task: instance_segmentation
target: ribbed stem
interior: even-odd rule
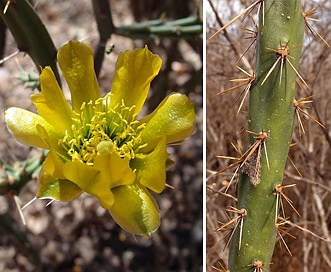
[[[243,219],[242,230],[238,224],[230,245],[229,268],[231,272],[240,271],[258,271],[256,261],[261,261],[263,265],[263,271],[268,271],[273,253],[276,239],[276,196],[274,192],[275,185],[282,183],[285,165],[292,136],[294,120],[294,111],[293,102],[297,75],[289,62],[297,69],[299,62],[304,29],[300,0],[263,0],[261,4],[257,44],[256,67],[256,79],[250,92],[249,113],[249,142],[252,147],[255,143],[258,148],[247,162],[250,164],[241,176],[238,189],[238,209],[246,208],[247,214]],[[258,133],[263,132],[267,133],[267,138],[263,140],[259,139],[257,135],[250,132]],[[239,250],[240,231],[241,233],[241,245]],[[275,68],[268,77],[269,70]],[[266,146],[267,156],[264,151]]]
[[[5,6],[7,1],[0,1],[0,16],[11,32],[17,44],[19,50],[28,54],[32,58],[39,71],[40,67],[51,66],[51,67],[60,85],[60,79],[56,64],[56,57],[57,51],[49,34],[36,12],[27,0],[20,0],[10,4],[8,9],[5,14],[2,12]]]

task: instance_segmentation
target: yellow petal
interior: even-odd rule
[[[42,168],[48,173],[52,176],[59,179],[65,179],[65,177],[63,173],[63,166],[64,164],[55,151],[50,151],[47,155],[47,156],[43,163]]]
[[[60,136],[55,137],[50,134],[44,127],[38,124],[37,124],[36,128],[41,138],[47,145],[47,149],[54,151],[55,153],[60,155],[64,158],[67,157],[67,154],[65,150],[58,144],[58,140],[63,137],[62,133]]]
[[[164,190],[166,179],[166,163],[168,158],[168,154],[166,151],[166,144],[165,137],[162,137],[160,141],[153,151],[147,155],[143,154],[138,156],[131,161],[132,168],[136,169],[137,181],[142,185],[156,192],[156,193],[160,193]]]
[[[122,158],[116,153],[106,153],[97,156],[94,160],[94,168],[99,171],[98,179],[102,183],[104,183],[104,187],[111,188],[115,187],[115,186],[132,184],[134,181],[136,176],[132,169],[130,168],[129,163],[130,162],[128,158]]]
[[[146,46],[144,49],[138,49],[126,51],[120,54],[117,61],[114,79],[111,92],[113,95],[111,98],[111,103],[110,105],[113,109],[117,104],[121,104],[123,99],[125,106],[130,107],[135,106],[134,113],[139,113],[144,103],[150,88],[150,83],[158,73],[162,65],[162,61],[158,55],[152,54]]]
[[[5,121],[10,132],[16,139],[22,143],[30,146],[39,147],[47,149],[48,147],[47,143],[43,139],[40,135],[38,131],[37,126],[38,125],[42,126],[48,133],[52,137],[56,137],[55,130],[50,124],[45,121],[45,119],[38,115],[23,109],[13,107],[5,110]]]
[[[38,94],[32,95],[31,99],[37,109],[39,115],[43,117],[45,120],[59,131],[63,132],[67,129],[70,128],[72,123],[71,118],[73,117],[73,113],[64,96],[62,92],[50,67],[46,67],[42,72],[40,76],[40,80],[42,92],[42,94]]]
[[[68,162],[64,164],[63,171],[67,179],[68,179],[74,183],[78,186],[84,191],[96,197],[99,201],[100,205],[106,209],[108,209],[113,205],[114,199],[113,195],[107,183],[107,180],[101,180],[97,178],[99,172],[93,167],[77,161],[72,162]]]
[[[100,92],[99,87],[96,76],[94,70],[94,66],[93,53],[91,48],[86,44],[74,41],[70,41],[58,50],[58,61],[63,74],[69,87],[71,94],[73,109],[79,113],[81,105],[85,102],[94,101],[100,97]]]
[[[133,234],[144,235],[149,236],[156,231],[160,224],[159,212],[157,203],[151,194],[145,189],[136,184],[131,185],[118,186],[112,189],[115,199],[114,203],[109,210],[110,213],[116,222],[125,230]]]
[[[49,198],[57,200],[66,202],[71,201],[77,198],[83,191],[75,184],[68,180],[60,179],[55,178],[45,171],[41,170],[39,177],[39,182],[38,191],[36,197],[39,198]]]
[[[165,98],[155,110],[149,115],[140,120],[140,123],[146,123],[146,127],[142,132],[141,136],[143,140],[148,145],[141,151],[147,152],[152,150],[157,144],[162,136],[166,136],[166,144],[182,140],[192,134],[195,128],[195,116],[194,105],[185,94],[173,93]]]

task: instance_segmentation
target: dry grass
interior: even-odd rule
[[[293,201],[293,205],[301,215],[300,218],[284,200],[285,215],[290,217],[291,224],[286,224],[285,232],[280,231],[292,255],[289,254],[280,237],[275,249],[271,271],[329,271],[331,267],[331,211],[330,207],[331,195],[331,143],[330,139],[331,131],[330,91],[331,79],[328,75],[331,68],[331,50],[319,39],[315,40],[310,36],[306,34],[301,65],[299,71],[310,87],[303,90],[298,87],[297,100],[315,94],[313,103],[307,111],[324,125],[325,129],[313,121],[308,119],[307,115],[300,115],[304,124],[305,134],[299,131],[299,126],[297,122],[292,142],[297,144],[291,148],[289,156],[295,165],[288,160],[284,178],[285,184],[297,184],[291,188],[287,188],[286,195]],[[223,271],[221,264],[226,268],[228,251],[225,246],[229,237],[226,232],[216,232],[217,229],[235,215],[227,213],[226,209],[231,206],[235,206],[236,187],[235,182],[224,195],[226,187],[233,174],[231,170],[217,175],[218,171],[233,163],[229,160],[220,158],[217,155],[238,156],[230,143],[239,144],[246,147],[246,134],[241,132],[247,123],[247,102],[245,102],[243,108],[237,117],[237,109],[239,104],[233,105],[241,91],[235,90],[222,95],[216,94],[234,85],[228,80],[242,77],[235,67],[237,61],[240,56],[235,48],[242,52],[250,45],[250,40],[245,40],[244,28],[255,29],[251,19],[247,18],[243,21],[239,21],[228,29],[228,33],[233,39],[229,41],[225,36],[219,35],[207,42],[207,113],[206,128],[207,148],[206,152],[207,178],[207,201],[206,205],[207,215],[207,271]],[[315,17],[322,20],[318,23],[318,30],[326,41],[330,41],[330,34],[331,18],[329,17],[331,6],[329,1],[312,1],[304,10],[309,10],[318,2],[319,8]],[[240,1],[224,2],[212,1],[220,17],[225,23],[240,10],[244,9]],[[219,27],[215,19],[215,15],[207,4],[207,38],[211,36]],[[246,54],[241,64],[245,65],[246,61],[254,68],[254,57],[252,48]],[[292,234],[296,239],[291,238],[286,232]],[[235,12],[233,2],[238,4]]]

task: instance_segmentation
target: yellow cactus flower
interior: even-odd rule
[[[149,189],[160,194],[165,187],[166,169],[170,162],[166,148],[167,144],[182,140],[193,133],[195,119],[194,106],[185,95],[174,93],[166,97],[152,113],[140,119],[136,118],[141,110],[148,94],[151,80],[159,73],[162,62],[159,56],[152,54],[147,48],[125,51],[119,55],[116,65],[115,77],[112,85],[111,92],[101,97],[98,83],[94,71],[93,55],[90,47],[82,43],[71,41],[58,50],[58,62],[71,93],[71,105],[67,102],[50,67],[43,68],[40,79],[42,93],[33,95],[31,99],[37,110],[38,114],[14,107],[7,109],[5,113],[5,120],[10,131],[21,143],[50,150],[40,172],[37,198],[49,198],[62,201],[70,201],[77,198],[83,191],[97,198],[101,206],[108,210],[116,222],[124,229],[134,234],[151,235],[160,225],[158,206]]]

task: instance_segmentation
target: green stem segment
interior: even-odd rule
[[[27,0],[21,0],[12,2],[4,15],[3,11],[7,1],[1,0],[0,3],[0,16],[10,30],[15,39],[19,50],[28,54],[32,58],[39,71],[41,67],[50,66],[55,74],[60,85],[60,79],[56,64],[56,57],[57,51],[47,30],[32,6]]]
[[[249,115],[249,131],[259,133],[263,131],[267,132],[267,140],[256,139],[256,135],[249,133],[249,141],[251,146],[257,146],[256,150],[242,169],[246,172],[241,175],[238,188],[238,209],[246,209],[247,215],[243,218],[242,229],[239,223],[230,244],[229,267],[231,272],[240,271],[258,271],[258,265],[263,265],[262,270],[268,272],[275,245],[276,237],[276,201],[275,186],[282,183],[285,165],[292,136],[294,120],[294,108],[293,104],[297,74],[290,63],[297,69],[301,53],[304,29],[300,0],[265,0],[260,2],[261,6],[259,17],[259,26],[257,44],[256,69],[256,79],[250,92]],[[267,76],[269,71],[274,67],[273,71]],[[262,7],[264,7],[264,19],[263,16]],[[267,151],[267,157],[265,152],[264,145]]]
[[[132,38],[133,39],[149,38],[154,39],[158,37],[177,38],[193,38],[197,35],[201,34],[203,30],[202,23],[199,17],[194,16],[171,21],[166,21],[159,19],[141,22],[126,26],[121,26],[116,29],[115,34]]]

